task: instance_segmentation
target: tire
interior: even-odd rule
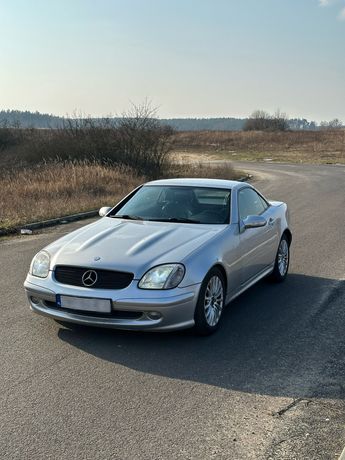
[[[274,268],[272,272],[269,277],[271,281],[279,283],[284,281],[288,273],[290,258],[290,253],[289,242],[286,235],[283,235],[280,241],[276,256]]]
[[[213,267],[207,274],[202,282],[194,315],[195,325],[194,329],[197,334],[205,336],[213,333],[218,329],[225,305],[225,300],[226,294],[224,277],[221,271],[217,267]]]

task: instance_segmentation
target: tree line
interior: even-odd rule
[[[230,131],[253,130],[262,130],[281,131],[290,130],[297,131],[301,130],[312,131],[327,129],[338,129],[344,126],[340,119],[335,119],[328,121],[323,121],[319,124],[314,121],[310,121],[304,118],[290,118],[285,114],[279,111],[273,114],[267,112],[262,110],[256,110],[247,118],[222,117],[214,118],[182,118],[160,119],[156,121],[162,125],[167,125],[176,131]],[[45,113],[14,110],[0,110],[0,127],[19,127],[26,128],[57,129],[62,128],[71,121],[86,119],[92,120],[93,124],[102,126],[106,120],[108,123],[109,118],[94,118],[78,116],[68,117],[61,117]],[[113,125],[121,123],[121,117],[111,117]]]

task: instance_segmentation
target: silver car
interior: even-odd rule
[[[268,276],[279,282],[285,280],[289,264],[289,249],[292,237],[289,225],[287,204],[268,200],[248,183],[211,179],[170,179],[149,182],[137,188],[113,208],[101,208],[100,214],[102,218],[59,239],[46,247],[33,258],[24,286],[33,311],[62,321],[88,325],[126,329],[166,331],[194,327],[199,334],[207,335],[218,329],[225,305],[262,278]]]

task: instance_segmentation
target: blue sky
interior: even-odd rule
[[[0,0],[0,108],[6,109],[35,110],[63,115],[76,111],[93,115],[104,115],[120,113],[129,107],[130,102],[139,103],[148,97],[157,108],[161,117],[246,116],[257,108],[273,111],[279,108],[290,116],[302,116],[320,121],[337,117],[345,121],[345,0],[44,0]]]

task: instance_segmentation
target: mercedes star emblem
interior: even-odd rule
[[[96,271],[92,270],[86,270],[82,276],[82,282],[84,286],[89,287],[93,286],[97,281],[98,277]]]

